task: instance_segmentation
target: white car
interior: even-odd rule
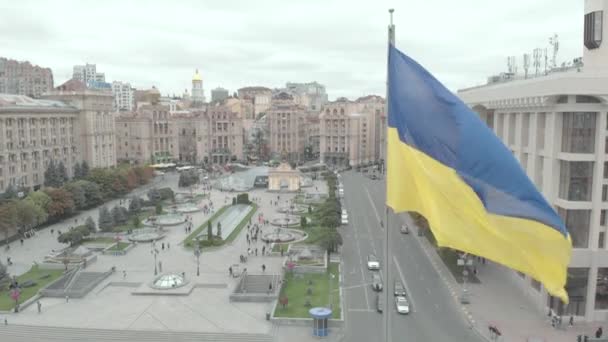
[[[341,224],[348,224],[348,216],[344,214],[342,214],[341,219]]]
[[[380,264],[378,260],[374,254],[370,254],[367,258],[367,266],[369,270],[379,270],[380,268]]]
[[[407,314],[410,312],[410,308],[409,303],[406,298],[407,297],[402,296],[398,296],[396,297],[395,298],[395,302],[396,308],[398,313],[403,314]]]

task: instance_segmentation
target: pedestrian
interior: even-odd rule
[[[39,315],[41,313],[41,309],[42,305],[38,299],[37,302],[37,307]]]
[[[272,294],[272,283],[269,283],[268,291],[270,295],[271,292]]]
[[[255,256],[258,256],[258,248],[255,248]]]
[[[168,241],[167,246],[168,251],[170,248],[170,244]]]
[[[123,269],[123,279],[126,279],[127,274],[125,269],[124,271]]]
[[[233,274],[233,270],[231,266],[229,268],[229,275],[232,276]],[[241,257],[242,259],[242,256]]]
[[[574,320],[573,316],[571,314],[569,321],[569,325],[572,326],[573,326]]]
[[[266,246],[263,246],[262,249],[262,256],[266,255],[265,254],[265,252]]]
[[[165,242],[161,243],[161,249],[164,250],[165,248],[165,244],[163,243]]]
[[[595,337],[599,339],[600,338],[601,338],[603,334],[603,330],[601,326],[596,330]]]
[[[50,231],[52,236],[54,233],[54,229],[50,229],[52,230]]]
[[[20,240],[21,246],[25,245],[24,244],[24,240],[22,237]]]
[[[280,249],[281,258],[282,257],[284,256],[284,251],[282,246]]]
[[[65,296],[66,302],[67,304],[69,301],[69,295],[67,295]]]
[[[262,267],[262,271],[265,272],[266,267],[264,263],[261,267]]]

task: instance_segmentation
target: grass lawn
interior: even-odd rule
[[[137,229],[142,228],[144,227],[143,223],[144,219],[145,221],[148,217],[156,215],[155,209],[147,209],[149,210],[144,210],[139,213],[138,215],[140,219],[141,225],[138,227],[133,226],[132,219],[134,215],[129,215],[128,219],[126,223],[122,225],[114,226],[112,230],[114,232],[124,232],[130,229]],[[165,213],[163,210],[163,214]]]
[[[19,283],[22,283],[26,281],[31,280],[37,283],[38,285],[21,289],[21,295],[18,302],[22,303],[35,295],[40,289],[58,278],[63,274],[63,270],[42,270],[37,266],[33,266],[29,271],[17,278]],[[7,289],[0,289],[0,310],[6,311],[14,308],[15,301],[10,296],[10,291]],[[48,277],[44,278],[41,277],[48,275]]]
[[[129,246],[129,243],[125,242],[119,242],[111,248],[108,250],[119,251],[123,250]]]
[[[281,249],[282,247],[285,253],[286,252],[288,248],[289,244],[285,243],[275,243],[272,248],[272,252],[275,252],[280,253]]]
[[[200,234],[204,230],[206,231],[208,224],[209,220],[213,224],[216,219],[230,206],[228,205],[221,208],[210,218],[202,224],[186,237],[183,242],[184,246],[189,247],[193,247],[194,245],[194,238]],[[215,231],[216,226],[212,226],[214,233]]]
[[[329,302],[329,291],[330,273],[335,276],[331,281],[333,309],[332,318],[340,318],[339,270],[338,263],[331,263],[329,266],[329,273],[317,274],[304,274],[300,277],[288,272],[285,277],[285,283],[281,289],[280,298],[288,297],[288,306],[284,310],[279,303],[274,313],[275,317],[306,318],[310,318],[308,311],[312,307],[327,307]],[[312,295],[310,298],[311,307],[306,306],[307,294],[307,287],[312,287]],[[312,279],[313,284],[309,286],[307,282]]]
[[[307,226],[306,228],[300,229],[302,230],[308,234],[307,238],[303,241],[302,241],[297,244],[314,244],[318,243],[320,239],[321,239],[323,234],[323,230],[328,228],[325,228],[317,226]]]
[[[115,242],[115,240],[114,238],[106,237],[98,237],[96,238],[86,239],[82,241],[82,244],[111,244]]]

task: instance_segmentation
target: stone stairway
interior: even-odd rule
[[[267,334],[194,332],[150,331],[122,330],[96,329],[74,328],[18,325],[9,324],[0,326],[0,341],[5,342],[39,342],[46,341],[50,342],[69,341],[82,341],[111,342],[115,341],[144,342],[188,342],[192,341],[203,342],[273,342],[272,335]]]
[[[267,293],[269,288],[269,284],[272,283],[273,289],[273,293],[277,288],[279,279],[280,279],[279,275],[253,275],[247,274],[245,278],[241,283],[237,292],[250,293]]]

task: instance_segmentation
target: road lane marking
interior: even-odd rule
[[[372,199],[368,189],[367,190],[367,187],[365,188],[368,199],[372,206],[374,210],[374,213],[377,219],[378,224],[380,223],[381,219],[378,212],[376,207]],[[383,230],[383,228],[384,227],[380,226],[380,229]]]
[[[368,313],[372,313],[376,311],[369,309],[348,309],[349,312],[357,312]]]
[[[361,251],[360,243],[358,233],[358,224],[353,223],[354,237],[356,245],[356,252],[359,257],[360,263],[360,268],[362,281],[366,280],[363,264],[367,262],[363,259],[363,258],[360,251]],[[370,302],[369,297],[367,291],[364,291],[365,295],[366,305],[369,310],[370,308]],[[344,204],[348,204],[347,200]],[[372,242],[372,246],[373,248],[373,244]]]
[[[413,307],[412,312],[416,312],[417,308],[417,306],[414,301],[413,294],[406,281],[398,261],[395,255],[393,255],[393,261],[396,267],[399,274],[399,276],[402,282],[405,287],[408,294],[408,298],[410,301]],[[386,290],[388,291],[388,285],[387,288]]]

